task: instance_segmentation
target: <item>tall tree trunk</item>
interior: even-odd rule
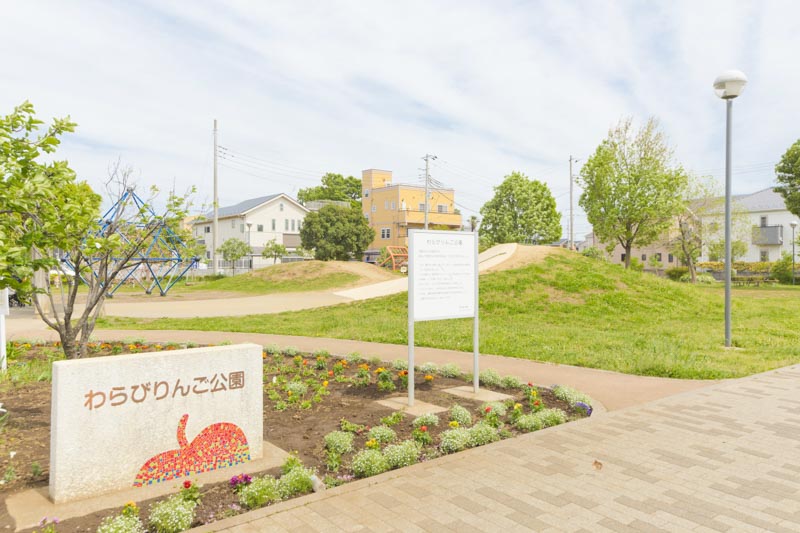
[[[632,243],[631,242],[627,242],[624,247],[625,251],[625,268],[628,269],[630,268],[631,258]]]

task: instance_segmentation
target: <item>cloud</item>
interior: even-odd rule
[[[32,100],[43,117],[72,115],[80,130],[65,143],[60,153],[93,185],[101,185],[109,163],[119,158],[137,168],[143,183],[198,187],[200,200],[211,196],[212,120],[218,117],[220,144],[244,156],[220,160],[220,195],[223,205],[271,192],[295,193],[328,171],[357,175],[367,167],[393,169],[398,181],[417,181],[424,153],[438,154],[433,177],[454,188],[465,215],[478,210],[504,175],[518,169],[549,184],[566,216],[569,154],[585,160],[621,116],[658,116],[684,167],[721,176],[724,162],[724,106],[710,90],[714,77],[725,68],[741,68],[751,79],[745,94],[735,102],[735,192],[749,192],[772,184],[772,165],[795,139],[800,106],[794,93],[800,84],[800,69],[793,68],[800,42],[795,26],[800,6],[793,2],[481,2],[477,1],[403,2],[205,2],[17,2],[4,9],[5,33],[0,49],[5,64],[0,79],[0,113],[26,98]],[[584,217],[577,217],[576,234],[589,230]]]

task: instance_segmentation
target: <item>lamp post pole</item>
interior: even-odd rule
[[[741,71],[731,70],[723,73],[714,80],[714,87],[716,95],[726,101],[726,146],[725,169],[725,263],[724,267],[725,289],[725,346],[729,348],[732,344],[731,337],[731,223],[731,198],[732,124],[732,100],[740,95],[747,81],[746,77]]]
[[[795,236],[795,229],[797,225],[797,221],[791,221],[790,225],[792,229],[792,285],[795,285],[795,254],[796,256],[795,247],[796,243]]]

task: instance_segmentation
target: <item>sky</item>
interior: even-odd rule
[[[478,212],[505,176],[515,170],[546,183],[555,196],[566,236],[569,210],[569,157],[577,157],[574,173],[621,118],[630,116],[638,123],[656,116],[674,151],[675,162],[693,173],[724,179],[725,105],[711,89],[716,75],[730,68],[742,70],[750,79],[743,95],[734,101],[733,193],[752,193],[774,184],[774,166],[789,146],[800,138],[800,70],[798,66],[800,1],[492,1],[243,1],[29,1],[4,4],[0,45],[0,113],[7,114],[21,101],[30,100],[43,120],[69,115],[79,127],[65,138],[57,154],[99,192],[116,160],[132,168],[138,186],[183,191],[196,186],[195,208],[213,199],[213,120],[218,119],[220,205],[230,205],[246,199],[279,192],[295,195],[300,188],[316,185],[326,171],[359,177],[367,167],[392,170],[395,183],[422,183],[423,156],[434,153],[430,176],[456,191],[456,202],[465,218]],[[575,240],[591,229],[578,204],[580,190],[575,186]]]

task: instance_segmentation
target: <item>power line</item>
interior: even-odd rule
[[[232,158],[246,159],[253,163],[263,165],[269,167],[274,167],[283,170],[298,173],[308,174],[316,176],[320,176],[325,174],[325,172],[318,170],[307,169],[280,162],[267,160],[262,158],[246,154],[240,151],[224,146],[219,146],[220,150],[227,153]]]

